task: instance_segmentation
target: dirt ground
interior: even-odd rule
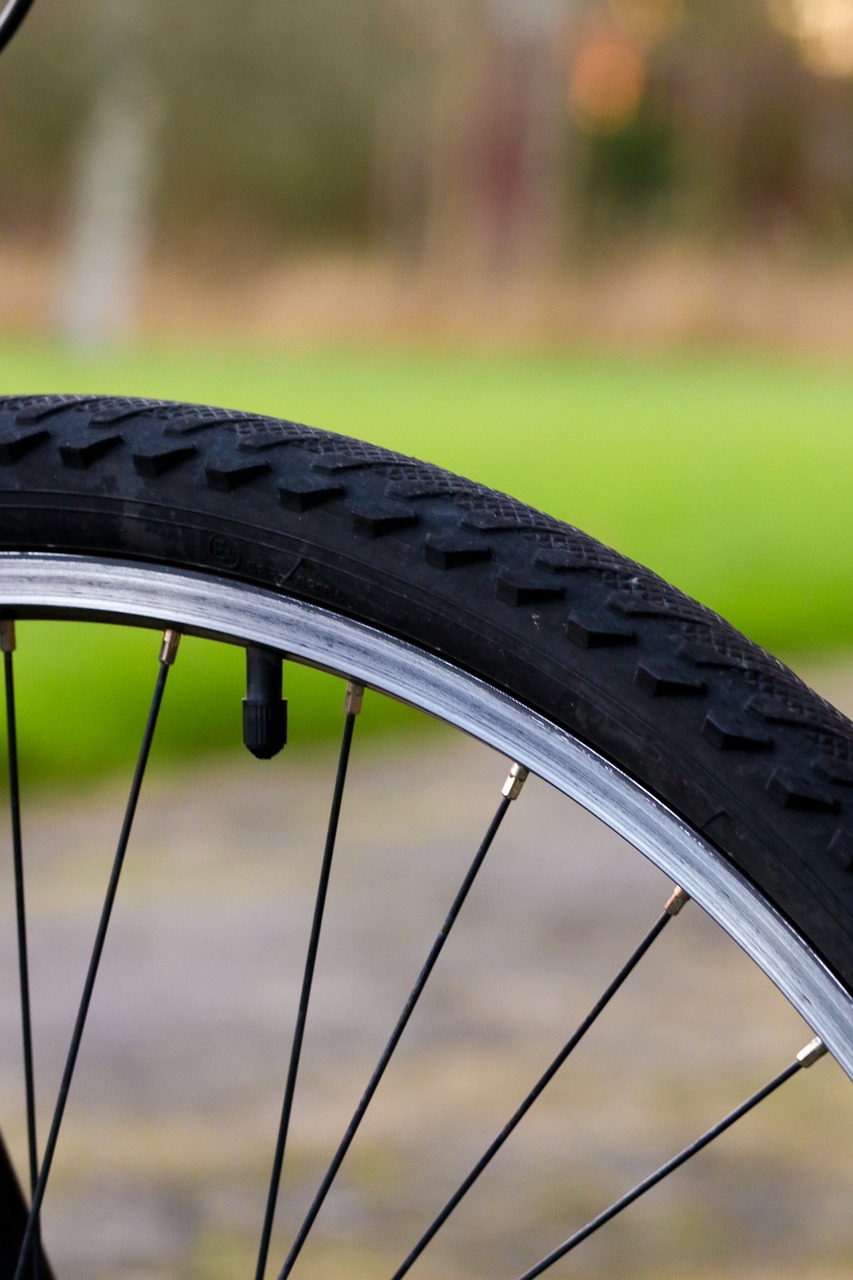
[[[218,1279],[252,1270],[333,776],[334,752],[313,748],[261,765],[243,757],[148,781],[141,805],[45,1207],[45,1236],[58,1276]],[[511,809],[295,1273],[308,1280],[389,1275],[660,912],[671,887],[657,870],[534,778]],[[693,903],[670,927],[413,1272],[427,1279],[515,1276],[788,1063],[810,1036],[802,1021]],[[498,801],[507,761],[437,730],[418,744],[356,744],[332,877],[272,1256],[276,1271]],[[553,1271],[587,1278],[722,1277],[726,1280],[839,1280],[853,1269],[853,1100],[839,1069],[826,1059],[707,1152]],[[124,799],[117,782],[85,797],[43,797],[26,821],[40,1130],[45,1133]],[[14,953],[4,943],[0,992],[0,1116],[16,1157],[25,1168]],[[846,666],[811,673],[851,708],[853,681]],[[9,873],[3,870],[2,897],[11,912]]]

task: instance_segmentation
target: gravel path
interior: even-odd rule
[[[115,1276],[211,1278],[250,1274],[283,1081],[334,763],[331,753],[291,749],[269,766],[240,758],[205,771],[151,778],[141,807],[45,1210],[45,1235],[62,1280]],[[533,779],[504,825],[391,1070],[295,1275],[309,1279],[387,1275],[478,1155],[659,912],[671,888],[657,871]],[[790,1060],[809,1036],[801,1021],[696,907],[672,924],[629,985],[630,1000],[608,1012],[414,1273],[422,1278],[515,1275]],[[347,1120],[498,800],[507,762],[434,730],[423,750],[356,745],[324,928],[273,1258],[280,1258]],[[557,1275],[592,1277],[722,1276],[744,1280],[841,1280],[853,1267],[850,1203],[853,1108],[838,1068],[828,1060],[627,1216],[611,1238],[591,1241]],[[44,798],[26,820],[32,960],[42,1133],[67,1041],[123,798],[112,785],[92,799]],[[0,954],[0,1116],[23,1167],[14,955],[7,938]],[[848,696],[849,671],[817,679]],[[11,887],[6,870],[0,884],[10,911]]]

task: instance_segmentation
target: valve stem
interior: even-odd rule
[[[282,697],[282,656],[263,649],[248,646],[246,653],[246,697],[243,701],[243,741],[247,749],[258,759],[269,759],[278,754],[287,741],[287,702]]]

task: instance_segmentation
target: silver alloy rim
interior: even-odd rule
[[[721,855],[669,809],[597,753],[506,694],[413,645],[328,610],[264,590],[201,575],[141,564],[37,553],[1,553],[0,558],[0,608],[19,617],[71,615],[178,628],[240,643],[260,644],[357,681],[420,708],[517,760],[603,821],[680,885],[732,936],[786,996],[853,1079],[853,998],[792,928]]]

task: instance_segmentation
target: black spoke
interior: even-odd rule
[[[33,1194],[32,1204],[15,1273],[14,1280],[23,1280],[35,1233],[74,1071],[115,897],[159,714],[169,669],[174,661],[179,639],[178,632],[166,631],[161,648],[158,674],[140,749],[90,961],[40,1171]]]
[[[433,970],[446,941],[511,803],[519,793],[527,774],[522,766],[514,764],[503,789],[503,797],[490,824],[431,949],[338,1148],[317,1192],[277,1280],[285,1280],[289,1276],[321,1207],[343,1161],[400,1039]]]
[[[256,1271],[256,1280],[263,1280],[265,1272],[278,1194],[307,1015],[341,808],[356,717],[360,710],[363,688],[350,682],[347,692],[343,733],[311,930],[283,1100],[282,1109]]]
[[[34,1194],[38,1176],[38,1160],[34,1074],[24,878],[23,855],[13,658],[15,646],[15,629],[12,620],[1,620],[0,625],[0,649],[3,653],[5,685],[10,809],[16,905],[18,957],[26,1106],[26,1118],[30,1191]],[[35,1225],[32,1274],[38,1280],[40,1269],[39,1225]]]
[[[679,912],[689,897],[678,888],[670,898],[661,915],[593,1007],[513,1114],[510,1119],[422,1236],[394,1274],[391,1280],[401,1280],[450,1216],[560,1069],[627,978],[660,935],[670,919]]]
[[[705,1147],[802,1069],[810,1066],[827,1052],[820,1039],[815,1039],[798,1054],[795,1061],[703,1135],[662,1166],[574,1234],[532,1268],[524,1273],[518,1280],[533,1280],[547,1270],[600,1228]]]

